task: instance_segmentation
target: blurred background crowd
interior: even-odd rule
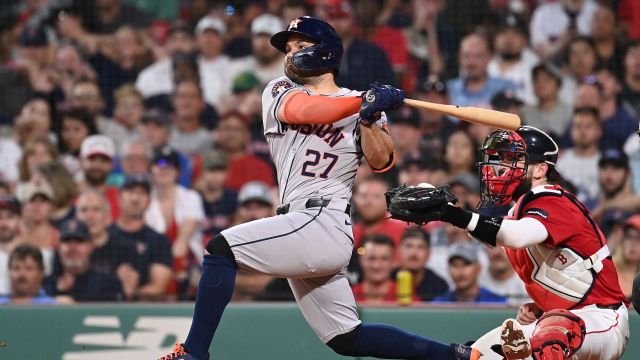
[[[194,299],[205,240],[227,227],[273,215],[278,204],[275,173],[262,131],[261,99],[265,84],[283,74],[283,55],[271,46],[268,39],[300,15],[313,15],[328,21],[343,39],[345,50],[337,84],[363,91],[374,81],[403,88],[411,98],[440,103],[490,108],[519,114],[525,123],[549,132],[562,148],[557,168],[566,180],[564,186],[586,203],[607,236],[624,293],[629,297],[634,276],[640,271],[640,146],[637,134],[640,111],[640,1],[634,0],[251,0],[4,0],[0,5],[0,303],[66,303],[88,301],[170,301]],[[450,185],[463,207],[474,208],[480,196],[475,152],[491,129],[433,113],[404,107],[388,115],[398,161],[392,170],[382,175],[373,174],[363,162],[352,197],[355,247],[348,274],[358,301],[391,304],[397,300],[396,272],[407,269],[412,275],[414,301],[520,303],[527,300],[524,288],[501,249],[491,249],[471,241],[466,232],[447,224],[431,223],[420,229],[388,218],[384,194],[389,187],[404,184]],[[294,300],[285,279],[239,273],[234,300]],[[481,210],[493,214],[506,214],[505,207]]]

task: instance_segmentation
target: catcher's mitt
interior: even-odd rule
[[[415,223],[419,225],[432,221],[440,220],[448,203],[455,204],[458,198],[451,192],[447,186],[443,186],[436,188],[431,188],[416,186],[407,186],[403,185],[389,190],[385,193],[387,204],[387,208],[390,213],[392,218]]]

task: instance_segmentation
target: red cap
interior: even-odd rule
[[[632,227],[637,230],[640,230],[640,215],[633,215],[626,220],[625,225],[625,226],[629,226]]]
[[[337,18],[350,17],[352,14],[352,9],[349,1],[345,0],[330,0],[326,2],[325,9],[326,13],[329,18]]]

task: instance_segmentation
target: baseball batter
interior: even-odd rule
[[[341,62],[342,44],[333,27],[318,19],[306,16],[293,20],[287,30],[274,35],[270,43],[285,54],[285,76],[274,80],[267,85],[262,96],[264,132],[277,170],[281,205],[276,216],[240,225],[223,231],[208,242],[192,326],[185,344],[177,344],[172,353],[160,359],[209,359],[208,351],[223,312],[232,295],[237,269],[287,278],[304,317],[322,341],[339,354],[350,356],[368,356],[393,359],[426,359],[475,360],[480,354],[467,346],[445,344],[412,334],[390,326],[361,324],[357,314],[355,301],[346,276],[346,267],[352,254],[353,242],[349,204],[357,169],[363,156],[375,171],[385,171],[394,164],[394,147],[387,130],[384,111],[402,105],[404,93],[390,86],[372,85],[364,97],[360,92],[338,87],[333,80]]]
[[[507,218],[485,216],[446,204],[445,189],[415,189],[421,192],[431,192],[444,206],[434,206],[427,193],[422,197],[428,207],[409,212],[419,223],[438,219],[468,230],[471,236],[491,246],[502,246],[534,302],[522,306],[516,319],[507,319],[502,326],[488,333],[472,345],[483,353],[482,359],[507,359],[564,360],[568,359],[591,360],[616,360],[622,356],[629,336],[627,301],[620,289],[615,268],[604,236],[586,207],[560,186],[562,178],[555,168],[559,148],[549,135],[533,127],[524,126],[515,131],[498,130],[488,135],[481,150],[482,158],[479,165],[483,187],[483,202],[506,206],[511,200],[517,201]],[[411,202],[413,190],[404,188],[402,194]],[[402,202],[397,195],[389,202],[393,205]]]

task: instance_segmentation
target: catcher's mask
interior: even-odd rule
[[[490,205],[499,206],[508,204],[511,200],[514,192],[520,184],[527,172],[528,158],[526,150],[526,144],[522,137],[515,131],[501,130],[496,130],[487,136],[480,150],[480,161],[478,165],[482,187],[481,192],[481,200],[477,207],[481,208]]]

